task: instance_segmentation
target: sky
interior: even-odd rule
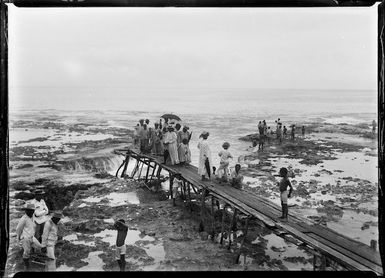
[[[148,92],[187,98],[190,94],[206,94],[212,91],[245,89],[252,90],[352,90],[377,90],[377,7],[313,8],[98,8],[18,8],[10,4],[9,9],[9,68],[10,108],[36,106],[47,101],[47,107],[70,106],[78,99],[130,96],[134,97]]]

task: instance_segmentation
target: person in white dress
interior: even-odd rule
[[[202,180],[207,180],[205,176],[211,177],[211,167],[212,163],[211,156],[211,152],[207,139],[209,135],[209,132],[204,131],[199,137],[203,139],[198,143],[198,146],[197,146],[200,151],[199,158],[199,162],[198,173],[202,178]]]
[[[178,152],[177,145],[177,136],[175,132],[173,127],[169,126],[168,129],[167,133],[165,135],[164,143],[166,144],[168,149],[169,155],[169,157],[171,161],[171,165],[179,164]]]

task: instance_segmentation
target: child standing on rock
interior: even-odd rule
[[[217,177],[226,182],[228,181],[228,171],[229,161],[232,156],[230,152],[228,150],[230,146],[231,145],[227,142],[224,142],[222,146],[223,150],[221,150],[218,154],[220,158],[220,164],[217,170]],[[222,173],[223,171],[223,175]]]
[[[119,219],[119,220],[115,222],[114,227],[118,230],[116,243],[117,249],[117,261],[119,265],[120,271],[124,271],[126,263],[125,259],[126,249],[125,240],[127,235],[128,227],[123,219]]]
[[[287,168],[283,167],[282,167],[279,172],[279,173],[282,178],[280,182],[278,184],[280,192],[282,211],[282,216],[278,218],[287,220],[288,216],[288,198],[290,198],[293,189],[289,179],[288,178],[288,172]],[[287,191],[287,187],[291,187],[290,188],[289,192]]]

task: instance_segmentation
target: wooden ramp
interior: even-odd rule
[[[201,193],[202,197],[202,209],[207,196],[212,196],[212,213],[214,209],[214,198],[221,200],[230,206],[234,209],[234,221],[236,212],[243,214],[247,217],[245,225],[247,231],[248,219],[252,217],[258,219],[268,227],[275,230],[279,230],[280,234],[285,233],[289,234],[313,249],[323,260],[329,259],[351,270],[372,271],[379,275],[383,274],[380,255],[377,251],[362,243],[349,238],[334,231],[324,226],[316,224],[308,219],[299,216],[291,211],[287,221],[282,221],[278,218],[281,214],[281,208],[272,202],[249,191],[236,189],[228,185],[220,184],[214,181],[202,181],[197,172],[197,167],[191,165],[185,166],[176,165],[172,166],[163,164],[163,157],[140,153],[137,149],[121,149],[114,152],[118,154],[124,155],[126,158],[117,172],[123,167],[121,177],[125,176],[129,159],[132,158],[136,160],[136,164],[131,177],[135,176],[135,173],[142,172],[143,165],[147,166],[144,180],[147,182],[160,177],[160,173],[162,169],[168,171],[170,178],[170,190],[173,182],[173,176],[178,173],[182,176],[184,184],[183,192],[186,196],[190,196],[190,190],[194,190],[195,193]],[[222,233],[224,228],[222,219]]]

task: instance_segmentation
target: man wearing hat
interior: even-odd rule
[[[33,215],[35,210],[35,206],[30,203],[24,207],[25,213],[20,219],[16,229],[17,238],[22,245],[23,251],[23,259],[25,266],[25,270],[29,270],[29,262],[31,250],[31,245],[36,245],[40,248],[39,244],[34,236],[35,234],[35,225],[33,221]]]
[[[34,204],[35,208],[33,219],[36,225],[35,232],[35,236],[41,243],[41,237],[43,232],[44,224],[48,219],[47,216],[49,212],[48,207],[47,207],[45,202],[42,198],[45,193],[42,189],[38,189],[34,191],[35,197],[36,198],[31,201],[32,204]]]
[[[51,219],[46,222],[44,226],[44,229],[42,237],[42,246],[43,248],[41,249],[44,254],[45,252],[47,257],[46,266],[46,270],[51,271],[52,271],[56,270],[56,266],[55,247],[58,237],[58,229],[57,225],[61,218],[63,217],[61,213],[57,212],[56,212],[52,215]]]

